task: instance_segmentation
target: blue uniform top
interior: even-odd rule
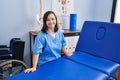
[[[38,62],[38,65],[40,65],[49,61],[51,61],[59,58],[60,56],[61,58],[61,52],[62,46],[63,48],[66,44],[66,42],[63,34],[59,29],[55,34],[55,38],[51,35],[48,33],[44,33],[41,31],[37,36],[35,39],[35,42],[33,48],[33,54],[40,54]]]

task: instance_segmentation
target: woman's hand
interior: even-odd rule
[[[72,56],[74,54],[72,52],[68,52],[64,55],[68,56]]]
[[[66,55],[67,56],[72,56],[74,54],[72,52],[68,52],[66,47],[65,45],[62,49],[62,53]]]
[[[32,72],[36,71],[38,60],[39,54],[33,54],[33,57],[32,62],[33,64],[32,68],[28,68],[23,71],[26,73]]]
[[[29,68],[24,70],[25,73],[33,72],[36,71],[36,68],[32,67],[34,68]]]

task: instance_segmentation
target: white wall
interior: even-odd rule
[[[35,25],[37,24],[35,19],[36,15],[39,11],[39,0],[33,1],[35,0],[0,0],[0,44],[5,44],[9,45],[9,42],[11,38],[15,37],[19,37],[23,40],[25,41],[25,59],[27,60],[25,60],[28,64],[29,66],[29,53],[30,55],[29,50],[29,31],[36,30],[34,29],[38,29],[40,28]]]
[[[96,2],[94,7],[95,9],[94,8],[95,12],[95,17],[94,15],[95,20],[100,21],[110,21],[111,16],[110,18],[111,15],[112,5],[113,0],[95,0]]]
[[[77,20],[78,18],[77,23],[77,29],[81,30],[82,26],[84,22],[84,21],[89,20],[101,21],[105,21],[110,22],[111,15],[112,5],[113,0],[73,0],[75,1],[74,6],[75,10],[74,8],[75,13],[79,14],[78,15]],[[69,29],[69,25],[68,24],[67,29]],[[69,22],[69,17],[67,18],[68,20],[67,21]]]
[[[29,66],[30,64],[30,52],[29,47],[30,49],[29,38],[29,31],[33,31],[40,28],[37,24],[36,19],[35,19],[37,14],[39,14],[39,0],[0,0],[0,46],[1,44],[5,44],[9,45],[9,42],[11,38],[15,37],[19,37],[23,40],[25,41],[25,48],[24,57],[25,61]],[[77,12],[77,29],[81,30],[83,24],[85,20],[94,20],[107,21],[109,22],[111,11],[111,6],[112,8],[111,2],[113,0],[74,0],[74,10],[76,14]],[[52,0],[43,0],[43,12],[46,12],[47,10],[51,10],[51,4]],[[63,28],[68,29],[69,29],[69,16],[64,16],[63,19],[64,23]]]
[[[115,13],[115,17],[114,22],[116,23],[120,23],[120,0],[117,0],[116,10]]]

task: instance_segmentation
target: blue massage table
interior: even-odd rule
[[[7,79],[5,80],[106,80],[108,78],[107,74],[105,74],[96,70],[95,70],[83,65],[75,63],[72,61],[62,58],[59,59],[45,64],[46,65],[39,66],[36,72],[30,73],[25,73],[23,72]]]
[[[4,79],[7,80],[109,80],[111,77],[115,79],[116,77],[116,72],[120,67],[120,24],[106,22],[90,21],[85,21],[85,22],[81,31],[79,39],[75,50],[74,55],[70,56],[64,56],[56,60],[49,62],[38,67],[37,71],[33,72],[27,73],[22,72],[11,77]]]

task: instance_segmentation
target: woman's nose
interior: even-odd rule
[[[54,21],[50,20],[50,24],[51,23]]]

